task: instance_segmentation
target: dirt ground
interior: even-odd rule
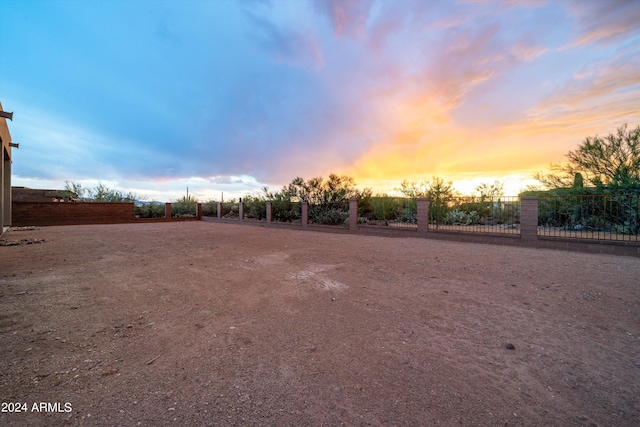
[[[0,247],[0,425],[21,426],[156,426],[165,425],[216,426],[640,426],[640,259],[410,238],[392,238],[265,228],[203,222],[52,227],[7,232],[5,240],[44,239],[43,243]]]

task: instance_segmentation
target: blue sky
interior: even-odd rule
[[[480,182],[501,178],[513,193],[535,173],[560,160],[588,135],[612,133],[621,124],[640,125],[640,3],[636,1],[383,1],[379,0],[199,1],[79,1],[0,0],[0,100],[6,110],[16,113],[8,128],[21,149],[13,151],[13,184],[37,188],[63,188],[65,179],[91,185],[99,182],[161,201],[179,197],[188,189],[202,200],[259,191],[264,184],[276,189],[299,175],[306,179],[335,172],[352,175],[358,184],[386,192],[405,179],[415,181],[437,175],[456,182],[461,191],[469,191]]]

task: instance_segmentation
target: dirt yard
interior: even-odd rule
[[[0,247],[0,426],[158,426],[163,425],[216,426],[639,426],[640,422],[640,259],[410,238],[390,238],[263,228],[204,222],[53,227],[7,232],[5,240],[44,239],[43,243]]]

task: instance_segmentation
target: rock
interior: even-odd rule
[[[506,349],[511,350],[515,350],[515,346],[511,343],[507,343],[505,346]]]

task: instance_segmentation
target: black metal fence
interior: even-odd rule
[[[245,202],[243,198],[244,206],[244,219],[262,221],[266,221],[266,201],[258,198],[248,198]]]
[[[348,200],[342,201],[323,204],[309,204],[309,224],[315,224],[339,226],[348,226],[349,220],[349,202]]]
[[[285,201],[271,201],[271,221],[279,222],[283,222],[296,223],[300,224],[302,216],[301,209],[301,203],[297,202]]]
[[[439,230],[506,234],[520,234],[520,201],[519,197],[506,196],[497,198],[471,197],[436,198],[429,201],[429,228]]]
[[[415,198],[383,197],[370,197],[360,199],[358,203],[358,224],[368,226],[384,226],[400,228],[417,228],[417,202]]]
[[[640,241],[640,194],[621,194],[615,195],[601,194],[594,195],[539,196],[538,201],[538,235],[545,236],[608,240]]]
[[[221,204],[221,217],[229,219],[239,219],[239,202],[225,202]]]

